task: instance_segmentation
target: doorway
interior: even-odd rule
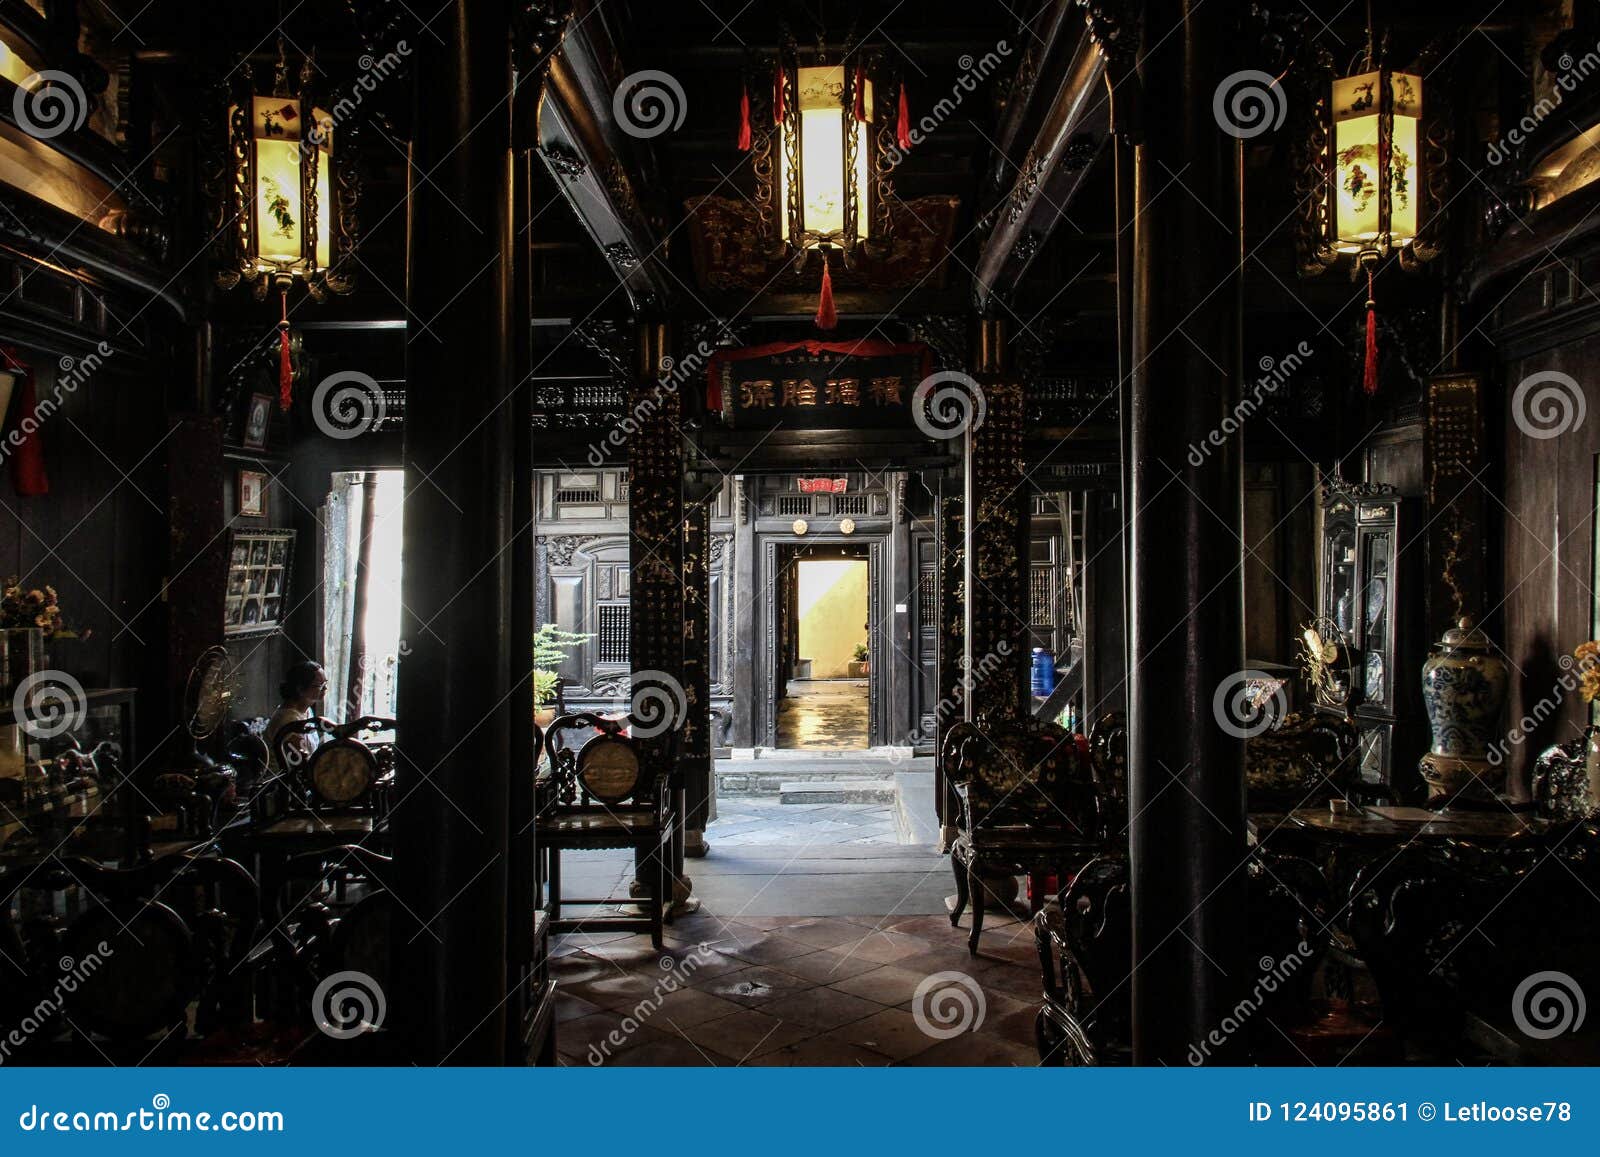
[[[386,470],[335,473],[322,514],[323,661],[331,689],[323,709],[341,721],[361,715],[395,716],[398,662],[405,648],[401,638],[401,586],[404,494],[404,471]],[[359,704],[346,702],[352,689],[359,697]]]
[[[785,695],[778,704],[777,745],[780,749],[837,751],[866,749],[870,744],[868,564],[863,554],[858,557],[797,557],[784,633],[794,639]]]

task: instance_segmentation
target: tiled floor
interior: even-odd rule
[[[945,916],[882,917],[746,917],[728,921],[706,911],[679,919],[669,928],[666,949],[658,954],[644,936],[573,934],[557,937],[553,967],[558,984],[558,1050],[568,1065],[774,1066],[807,1065],[1036,1065],[1032,1028],[1040,984],[1031,928],[1006,918],[986,920],[981,956],[968,956],[964,931],[952,928]]]
[[[788,685],[788,696],[779,702],[777,725],[777,746],[781,749],[824,750],[848,750],[867,749],[869,740],[869,688],[866,680],[791,680]]]
[[[717,802],[718,817],[706,828],[706,839],[718,847],[837,845],[896,845],[899,841],[891,804],[785,804],[773,796],[720,797]]]

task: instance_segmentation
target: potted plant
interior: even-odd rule
[[[555,718],[561,683],[559,668],[566,662],[574,648],[592,638],[592,634],[563,631],[555,623],[544,623],[535,631],[533,680],[535,696],[535,721],[542,728],[547,727]]]
[[[53,639],[74,639],[79,636],[67,628],[59,604],[56,589],[49,585],[24,589],[19,578],[14,576],[5,580],[0,593],[0,687],[13,688],[45,666],[44,643]]]
[[[854,648],[853,659],[848,665],[849,677],[854,678],[864,678],[868,676],[870,668],[869,661],[869,651],[866,643],[859,643]]]

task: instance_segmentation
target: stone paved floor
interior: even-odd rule
[[[779,702],[777,725],[777,746],[781,749],[824,750],[854,750],[867,748],[869,737],[869,713],[868,684],[867,680],[791,680],[788,685],[789,695]]]
[[[882,917],[744,917],[728,921],[704,910],[670,925],[665,952],[657,953],[644,935],[575,933],[556,937],[552,966],[557,983],[558,1051],[567,1065],[773,1066],[815,1065],[908,1066],[954,1065],[1023,1066],[1038,1064],[1031,1031],[1041,985],[1030,927],[1003,917],[986,919],[981,955],[968,956],[964,931],[951,927],[946,916]]]
[[[784,804],[776,797],[720,797],[717,802],[718,818],[706,827],[706,839],[716,847],[838,845],[895,845],[899,842],[891,804]]]

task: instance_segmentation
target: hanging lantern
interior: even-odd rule
[[[1419,234],[1420,165],[1419,146],[1423,85],[1420,75],[1379,68],[1332,81],[1334,179],[1331,247],[1338,253],[1353,254],[1368,264],[1410,244]]]
[[[793,68],[793,97],[785,102],[784,146],[781,152],[778,191],[785,240],[795,248],[835,247],[848,251],[869,235],[869,194],[868,167],[874,86],[862,69],[840,65]]]
[[[239,70],[240,86],[227,111],[227,186],[218,209],[217,245],[223,253],[215,279],[223,289],[247,282],[259,300],[271,290],[279,292],[280,408],[287,410],[292,402],[293,369],[287,292],[298,281],[314,300],[352,291],[354,284],[345,259],[355,247],[354,204],[359,191],[353,172],[347,166],[335,182],[335,117],[313,103],[308,94],[314,70],[310,56],[301,65],[298,88],[291,90],[284,43],[281,39],[271,93],[256,93],[249,64]]]

